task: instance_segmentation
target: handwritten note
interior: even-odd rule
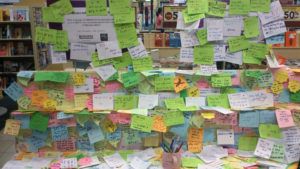
[[[182,98],[169,98],[171,99],[166,99],[165,102],[166,107],[169,109],[177,109],[181,107],[185,107],[184,99]]]
[[[189,63],[193,63],[194,58],[193,54],[194,56],[194,48],[180,48],[180,56],[179,60],[180,62]]]
[[[224,20],[222,19],[208,19],[207,22],[207,41],[218,41],[223,40],[223,32]]]
[[[166,112],[163,116],[164,122],[166,126],[172,126],[177,125],[184,124],[184,117],[182,112],[178,111],[169,111],[171,112]]]
[[[153,121],[152,130],[155,131],[162,132],[166,132],[167,130],[167,128],[165,124],[164,125],[164,121],[163,116],[159,115],[155,115],[154,117],[153,115]]]
[[[122,50],[122,48],[126,48],[134,46],[137,46],[139,44],[138,41],[136,31],[134,25],[135,24],[117,24],[119,25],[115,25],[115,27],[119,44],[119,46]]]
[[[128,110],[136,108],[138,103],[138,96],[130,95],[117,95],[119,96],[114,96],[114,110]]]
[[[229,108],[229,104],[227,94],[222,94],[218,95],[211,95],[207,96],[207,100],[208,106],[214,107],[218,107],[219,106],[225,108]]]
[[[9,135],[16,136],[20,133],[19,132],[21,125],[21,121],[17,120],[9,119],[7,119],[5,124],[4,133],[5,134]]]
[[[212,86],[213,87],[217,88],[220,87],[227,87],[232,86],[232,80],[230,76],[212,76],[211,80]]]
[[[238,16],[234,17],[228,17],[224,18],[224,30],[223,28],[224,32],[224,36],[240,36],[243,28],[243,18]]]
[[[21,109],[28,109],[28,107],[31,103],[31,99],[29,97],[25,96],[21,96],[17,101],[18,104]]]
[[[119,167],[126,164],[126,160],[125,162],[122,157],[121,158],[120,154],[116,153],[115,154],[108,156],[103,157],[104,161],[110,166],[108,167]]]
[[[232,52],[236,52],[249,48],[250,42],[249,44],[248,40],[246,40],[245,36],[241,36],[237,37],[229,38],[227,42],[228,42],[229,46],[229,52],[234,53]]]
[[[126,73],[123,73],[121,76],[123,84],[125,88],[130,88],[136,86],[140,83],[140,74],[135,72],[130,72]]]
[[[146,116],[137,115],[133,115],[131,120],[131,124],[130,128],[133,129],[141,131],[150,133],[152,128],[153,122],[153,121],[152,117]]]
[[[68,168],[77,168],[78,166],[77,162],[77,158],[66,158],[68,159],[63,159],[61,163],[61,168],[65,169]]]
[[[188,14],[193,14],[204,13],[208,12],[208,1],[206,0],[189,0],[187,3]]]
[[[51,132],[52,140],[56,141],[65,140],[69,137],[68,134],[68,129],[65,125],[61,125],[59,126],[51,127]]]
[[[95,68],[94,69],[101,78],[105,81],[106,81],[116,73],[117,73],[117,70],[112,66],[114,65],[109,64],[111,65],[106,65]]]
[[[255,155],[259,157],[266,158],[264,159],[269,159],[271,156],[273,148],[275,143],[272,141],[265,139],[261,139],[261,137],[258,141],[254,154]]]
[[[148,56],[148,57],[133,59],[132,60],[133,67],[135,72],[138,72],[148,70],[152,70],[152,67],[153,63],[152,58]]]
[[[214,61],[214,46],[209,44],[204,45],[206,46],[196,46],[194,49],[194,62],[195,64],[208,65],[213,65]]]
[[[156,107],[157,105],[158,107],[158,95],[151,95],[139,94],[139,97],[138,108],[143,109],[152,109]]]
[[[271,11],[268,13],[259,13],[259,17],[262,24],[263,25],[267,24],[268,23],[282,19],[284,19],[284,12],[281,5],[279,1],[274,1],[273,3],[272,1],[270,8],[271,6]],[[264,0],[263,1],[259,1],[262,2],[266,0]]]
[[[54,51],[61,52],[67,51],[69,50],[69,46],[68,35],[67,31],[59,30],[56,31],[55,42],[53,48]]]
[[[188,86],[188,84],[186,80],[183,76],[176,76],[174,79],[174,89],[176,93],[177,93],[187,88]]]
[[[101,94],[93,94],[93,110],[113,110],[114,106],[113,94],[109,93],[103,93]]]
[[[289,110],[282,110],[278,109],[275,111],[278,124],[280,128],[285,128],[295,126],[292,116],[291,111]]]
[[[188,133],[188,141],[187,139],[188,148],[189,152],[195,152],[193,153],[200,152],[202,150],[203,134],[204,130],[203,129],[193,128],[189,128]]]
[[[72,74],[72,78],[75,86],[80,86],[85,84],[86,77],[85,76],[83,73],[75,72],[77,73]]]
[[[173,90],[174,92],[174,77],[169,76],[171,77],[165,76],[167,77],[155,77],[154,83],[155,89],[155,91],[171,91]]]
[[[262,138],[269,139],[267,138],[281,139],[282,137],[280,127],[279,129],[278,125],[272,124],[261,124],[259,125],[259,129],[260,137]]]
[[[259,36],[260,32],[259,31],[259,25],[260,27],[258,17],[254,16],[253,17],[249,17],[244,19],[244,34],[246,38],[250,38]]]
[[[291,92],[295,93],[299,91],[300,91],[300,82],[296,80],[290,80],[288,84],[288,87]]]
[[[231,129],[218,129],[217,132],[217,144],[220,145],[234,145],[234,131]]]
[[[226,6],[227,5],[226,2],[214,1],[210,1],[209,4],[209,8],[207,14],[212,16],[223,17],[225,16]]]
[[[250,9],[250,0],[232,0],[230,1],[229,10],[229,14],[232,15],[247,15],[249,13]]]
[[[258,112],[253,111],[250,111],[246,112],[241,112],[239,117],[239,127],[250,127],[257,128],[259,125],[259,116]]]
[[[96,44],[97,52],[98,52],[98,56],[100,60],[106,60],[104,59],[114,58],[122,56],[122,52],[118,45],[117,41],[107,41],[103,42]]]
[[[283,162],[284,160],[285,155],[284,152],[284,145],[282,144],[274,144],[274,145],[270,159],[278,162]]]
[[[35,72],[34,81],[37,82],[48,81],[60,83],[66,83],[66,82],[69,78],[70,73],[68,72]]]
[[[199,42],[197,37],[196,34],[189,32],[185,31],[181,31],[180,34],[181,43],[181,47],[182,47],[186,48],[195,46],[199,45]]]
[[[282,20],[277,21],[273,22],[272,22],[262,26],[262,31],[265,38],[267,38],[280,34],[285,33],[287,30],[285,24],[286,23]]]
[[[107,15],[107,9],[106,0],[86,0],[86,15],[89,16],[103,16]]]
[[[138,157],[135,157],[131,160],[130,165],[130,166],[134,168],[135,169],[147,169],[151,164],[150,162],[146,162]]]
[[[48,126],[49,117],[41,114],[42,113],[34,113],[31,118],[30,123],[30,128],[36,130],[43,132],[45,132],[47,130]]]
[[[132,47],[128,48],[129,53],[133,59],[138,58],[147,57],[148,55],[148,54],[143,43],[141,39],[139,37],[138,42],[139,40],[139,45]]]
[[[257,137],[253,137],[241,136],[240,138],[239,136],[238,146],[239,150],[248,151],[254,151],[256,148],[256,144],[257,146],[258,139]]]
[[[197,37],[199,41],[200,45],[204,45],[207,44],[208,40],[207,42],[207,29],[201,29],[197,31],[196,34]]]
[[[268,13],[270,10],[270,0],[251,0],[251,5],[250,3],[251,11],[263,12]]]
[[[11,83],[9,87],[4,90],[4,91],[12,100],[17,101],[23,94],[24,93],[22,87],[18,84],[16,82],[12,82],[14,83]]]

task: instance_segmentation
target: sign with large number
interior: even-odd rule
[[[284,17],[286,21],[295,21],[300,20],[300,7],[298,6],[285,6],[284,8],[283,6],[284,13]]]
[[[183,6],[164,6],[163,9],[163,28],[176,28],[178,15],[178,12],[182,11],[185,7]]]

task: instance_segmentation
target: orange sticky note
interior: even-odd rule
[[[196,153],[194,152],[200,152],[202,150],[203,136],[203,130],[202,128],[198,129],[200,128],[189,128],[188,135],[188,151]]]
[[[199,89],[196,87],[194,86],[187,89],[187,95],[190,97],[199,97],[200,95]]]
[[[176,76],[174,79],[174,88],[176,93],[177,93],[183,90],[188,87],[188,83],[187,82],[183,76]]]
[[[275,74],[275,81],[280,82],[278,83],[282,83],[287,82],[288,78],[288,72],[285,70],[278,70]]]
[[[300,89],[300,82],[296,80],[290,80],[288,86],[289,90],[294,93],[298,92]]]
[[[284,85],[276,81],[274,81],[273,86],[272,84],[271,89],[274,94],[278,94],[281,93],[284,87],[282,86]]]
[[[163,119],[163,116],[158,115],[154,115],[156,116],[153,116],[153,121],[152,130],[155,131],[162,132],[166,132],[167,130],[166,124],[165,126]]]
[[[46,110],[56,110],[57,104],[58,103],[54,100],[52,99],[49,99],[45,100],[43,104],[43,108]]]
[[[85,84],[86,79],[84,74],[79,72],[77,72],[72,75],[73,81],[75,86],[80,86]]]
[[[17,120],[9,119],[7,120],[6,121],[4,132],[4,134],[10,135],[17,136],[19,133],[21,122],[22,121]]]
[[[42,107],[43,106],[43,102],[48,99],[48,92],[45,90],[36,90],[32,92],[31,104],[34,106]]]

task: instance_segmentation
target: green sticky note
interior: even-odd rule
[[[131,0],[110,0],[110,4],[109,2],[110,5],[109,10],[110,8],[110,12],[113,16],[117,14],[126,13],[130,11],[131,9]]]
[[[229,10],[229,14],[232,15],[248,15],[248,14],[250,10],[250,0],[230,0]]]
[[[259,36],[260,32],[259,27],[259,18],[257,16],[254,16],[250,17],[244,18],[244,36],[247,38],[251,38]]]
[[[223,87],[227,87],[232,86],[232,81],[231,76],[212,76],[211,79],[212,87],[216,88]]]
[[[126,13],[114,14],[114,22],[115,24],[119,24],[134,23],[135,21],[135,10],[136,9],[132,8]]]
[[[194,49],[194,62],[195,64],[206,65],[213,65],[214,63],[214,46],[210,44],[206,44],[208,45],[200,46],[195,46]]]
[[[180,98],[173,98],[164,100],[165,104],[168,110],[169,109],[174,109],[172,110],[177,109],[180,107],[185,107],[185,103],[183,98],[179,97]]]
[[[237,36],[239,37],[235,37],[229,38],[227,42],[228,42],[229,48],[229,52],[233,53],[236,52],[247,49],[248,47],[249,49],[250,44],[247,39],[243,36]]]
[[[123,159],[126,160],[127,160],[128,155],[135,153],[134,152],[134,150],[119,150],[118,152]]]
[[[282,138],[281,131],[278,125],[272,124],[260,124],[259,127],[259,133],[261,138],[269,138],[280,139]]]
[[[295,93],[290,92],[290,98],[291,102],[298,103],[300,103],[300,91],[299,91]]]
[[[56,39],[55,41],[53,50],[56,51],[68,51],[69,49],[68,33],[65,31],[58,30],[57,32],[56,30]]]
[[[86,0],[86,15],[89,16],[106,16],[107,14],[107,7],[106,0]]]
[[[84,125],[89,119],[89,114],[76,114],[76,118],[77,124],[78,122],[81,126],[85,126]]]
[[[114,109],[117,110],[128,110],[132,109],[137,108],[138,100],[138,96],[130,95],[117,95],[119,96],[114,96]]]
[[[151,70],[153,69],[152,65],[153,67],[153,62],[151,57],[143,57],[145,58],[140,58],[132,59],[132,63],[134,71],[134,72],[138,72],[147,70]]]
[[[207,29],[201,29],[197,31],[196,35],[200,43],[200,46],[202,46],[208,43],[207,38]]]
[[[149,116],[136,115],[132,115],[130,128],[133,129],[141,131],[150,133],[152,128],[153,122],[153,118]]]
[[[155,77],[154,81],[155,91],[174,91],[174,77],[167,76],[161,77],[163,76],[159,77],[161,76],[157,77]]]
[[[113,64],[116,69],[125,68],[129,66],[130,65],[132,65],[132,60],[130,55],[129,52],[124,52],[126,53],[123,53],[121,57],[113,58]]]
[[[63,23],[64,21],[64,17],[61,15],[60,14],[58,9],[53,7],[43,7],[42,10],[42,18],[44,22],[50,22]]]
[[[250,43],[249,47],[247,51],[247,55],[260,59],[265,59],[267,54],[268,54],[269,50],[268,52],[268,46],[266,44],[260,43]]]
[[[250,64],[256,64],[261,65],[262,59],[257,58],[252,56],[249,54],[248,55],[248,50],[244,50],[246,51],[243,51],[243,63]]]
[[[209,9],[207,13],[207,14],[212,16],[223,17],[225,16],[226,6],[226,2],[214,1],[215,0],[209,2]]]
[[[207,96],[207,100],[208,106],[213,107],[217,107],[230,108],[228,99],[227,94],[221,94],[217,95],[211,95]]]
[[[208,0],[188,0],[187,3],[188,14],[191,14],[189,15],[193,14],[204,13],[208,12]]]
[[[270,11],[270,0],[251,0],[250,9],[252,11],[258,12],[262,12],[269,13]]]
[[[271,155],[270,159],[281,163],[284,161],[285,152],[285,148],[284,148],[283,144],[274,144]]]
[[[193,157],[186,157],[182,158],[182,167],[195,168],[197,168],[199,164],[203,164],[203,163],[199,158]]]
[[[257,148],[256,147],[258,141],[258,137],[253,137],[241,136],[240,138],[239,136],[238,148],[239,150],[248,151],[253,151]]]
[[[34,113],[31,118],[30,123],[30,125],[29,123],[31,129],[36,130],[43,132],[45,132],[47,130],[48,126],[49,117],[48,115],[44,115],[38,112],[36,113]]]
[[[196,106],[192,106],[184,107],[186,106],[184,106],[178,107],[179,110],[183,112],[189,112],[193,111],[197,111],[200,109]]]
[[[184,19],[184,23],[189,23],[197,21],[200,19],[205,18],[205,15],[200,13],[199,14],[195,14],[189,15],[187,10],[186,9],[182,11],[183,19]]]
[[[56,33],[57,31],[53,29],[50,29],[42,27],[36,27],[36,42],[47,43],[55,44],[56,42]]]
[[[66,83],[69,77],[70,72],[35,72],[34,79],[35,82],[49,81],[54,82],[62,83]]]
[[[59,12],[62,16],[63,15],[69,14],[73,12],[73,8],[71,3],[70,0],[60,0],[56,2],[55,3],[50,5],[50,7],[56,8]]]
[[[92,57],[91,61],[92,59],[92,64],[94,67],[98,67],[104,65],[113,63],[113,59],[112,58],[101,60],[99,60],[98,54],[99,53],[96,52],[92,53],[92,55],[91,59]]]
[[[178,111],[169,111],[171,112],[166,112],[163,116],[164,122],[166,126],[172,126],[177,125],[184,124],[184,117],[182,112]]]
[[[120,49],[121,48],[128,48],[130,47],[139,45],[139,43],[137,39],[137,33],[134,24],[130,24],[132,23],[128,24],[121,24],[115,25],[115,28]]]
[[[135,72],[130,72],[126,73],[123,73],[121,76],[123,84],[125,88],[128,88],[136,86],[140,83],[140,74]]]

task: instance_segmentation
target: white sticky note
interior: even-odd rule
[[[200,106],[205,106],[206,104],[206,97],[186,97],[186,105],[187,107],[192,106],[196,106],[198,108],[202,107]]]
[[[300,144],[286,144],[285,147],[285,153],[286,159],[288,163],[298,162],[300,158]]]
[[[100,94],[93,94],[93,110],[113,110],[114,106],[114,102],[113,95],[112,93],[104,93]]]
[[[298,127],[291,127],[289,128],[283,129],[281,130],[283,137],[284,143],[289,144],[300,144],[300,128]]]
[[[180,56],[179,60],[180,62],[189,63],[193,63],[194,61],[194,49],[192,48],[181,48],[180,51]]]
[[[53,46],[51,46],[50,49],[51,62],[52,64],[56,64],[67,63],[66,52],[58,52],[53,50]]]
[[[183,12],[178,12],[177,22],[176,29],[179,30],[194,30],[198,29],[201,19],[198,20],[192,23],[185,24],[184,19],[182,13]]]
[[[264,25],[271,22],[279,20],[284,19],[284,12],[281,5],[279,1],[276,1],[272,2],[270,6],[271,6],[271,9],[269,13],[262,13],[260,11],[258,15],[260,20],[262,24],[263,25]]]
[[[234,145],[234,131],[231,129],[218,129],[217,132],[217,144],[220,145]]]
[[[249,108],[250,106],[250,104],[248,100],[248,94],[245,92],[240,93],[228,94],[228,98],[230,105],[231,109],[238,110],[242,110],[246,108]]]
[[[99,60],[109,59],[110,58],[114,58],[122,56],[122,51],[120,47],[119,46],[118,41],[105,41],[97,44],[96,45],[97,50],[98,54]]]
[[[158,95],[149,95],[141,94],[140,93],[139,98],[138,108],[143,109],[152,109],[157,106],[158,106]]]
[[[77,168],[78,167],[77,163],[77,159],[75,158],[66,158],[68,159],[63,159],[61,163],[61,166],[59,167],[64,168]]]
[[[243,17],[238,16],[236,17],[232,17],[224,18],[224,25],[223,30],[224,32],[223,31],[224,36],[228,37],[229,36],[240,36],[243,28]]]
[[[273,107],[274,105],[274,98],[272,93],[267,93],[266,90],[259,90],[255,91],[247,92],[248,94],[248,98],[249,98],[248,102],[249,102],[251,107]]]
[[[274,142],[266,139],[263,139],[259,138],[254,154],[255,155],[259,157],[266,158],[264,159],[269,159],[271,156],[274,144]]]
[[[91,56],[94,51],[95,53],[96,46],[94,45],[89,44],[75,43],[71,43],[70,52],[70,58],[74,60],[91,61]]]
[[[101,78],[105,81],[107,80],[117,72],[117,70],[112,66],[114,65],[103,65],[105,66],[96,67],[98,68],[93,68]]]
[[[235,64],[241,65],[243,64],[242,55],[242,51],[239,52],[232,53],[228,53],[228,51],[225,56],[225,60],[224,61]]]
[[[151,164],[150,162],[146,162],[142,160],[138,157],[135,157],[131,160],[130,165],[130,166],[134,168],[135,169],[147,169]]]
[[[221,44],[216,44],[214,47],[214,61],[225,61],[226,57],[225,58],[226,54],[226,46]]]
[[[212,65],[200,65],[200,68],[199,75],[207,76],[211,76],[213,74],[218,74],[218,72],[216,64]]]
[[[121,154],[116,153],[115,154],[108,156],[103,157],[104,161],[109,165],[109,167],[115,168],[113,167],[120,167],[127,164],[125,160],[123,160],[121,156],[119,155]]]
[[[140,58],[147,57],[148,55],[148,54],[143,43],[141,39],[139,37],[138,42],[139,40],[139,45],[137,46],[132,47],[128,48],[128,51],[131,56],[131,58]]]
[[[181,31],[180,34],[181,43],[181,47],[187,48],[188,47],[198,46],[199,44],[199,42],[197,36],[196,37],[195,33],[185,31]]]
[[[93,93],[94,91],[94,85],[93,78],[87,78],[84,85],[80,86],[75,86],[73,87],[74,93]]]
[[[223,32],[224,20],[222,19],[207,19],[207,40],[210,41],[218,41],[223,40]]]
[[[265,39],[266,38],[267,38],[277,35],[284,33],[287,31],[287,28],[286,28],[284,20],[280,20],[276,21],[266,24],[262,26],[262,31]]]

